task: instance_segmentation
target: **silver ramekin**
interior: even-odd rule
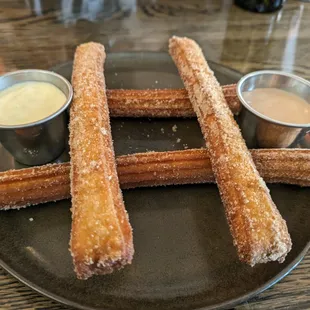
[[[73,94],[72,85],[64,78],[56,73],[49,71],[32,69],[30,70],[22,70],[9,73],[0,77],[0,91],[1,91],[15,84],[22,82],[36,81],[41,82],[48,82],[54,85],[62,91],[66,97],[66,101],[60,109],[43,119],[30,123],[18,125],[4,125],[0,124],[0,141],[5,148],[11,153],[18,162],[28,165],[40,165],[50,162],[59,156],[64,150],[68,134],[68,117],[66,110],[71,102]]]
[[[310,148],[309,134],[307,134],[310,130],[310,123],[306,124],[295,124],[278,121],[270,118],[258,112],[246,102],[243,96],[243,92],[247,91],[251,91],[257,88],[278,88],[295,94],[304,99],[310,104],[310,82],[295,75],[280,71],[264,70],[250,73],[241,78],[237,85],[237,94],[243,106],[242,110],[239,117],[239,124],[243,135],[249,148],[253,148],[257,147],[266,148],[284,148],[293,147]]]

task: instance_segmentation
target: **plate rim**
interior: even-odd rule
[[[222,302],[214,305],[201,307],[195,310],[205,310],[224,309],[228,307],[233,307],[242,303],[259,294],[263,292],[277,283],[281,280],[287,275],[295,268],[296,268],[306,255],[310,248],[310,240],[301,253],[285,268],[279,273],[264,284],[258,288],[238,297],[234,299]],[[97,310],[100,308],[84,306],[78,303],[68,300],[68,299],[52,293],[40,287],[22,276],[17,272],[16,272],[0,259],[0,266],[16,279],[28,287],[41,294],[55,301],[63,304],[68,306],[75,307],[82,310]]]
[[[262,285],[258,287],[258,288],[232,299],[208,306],[196,308],[196,310],[205,310],[224,309],[236,306],[260,294],[271,287],[276,284],[289,274],[292,270],[298,266],[310,249],[310,239],[303,249],[293,261],[288,265],[284,269]],[[85,306],[53,293],[43,288],[24,277],[12,268],[0,258],[0,266],[7,272],[20,282],[40,294],[64,305],[83,310],[91,310],[106,309],[102,308]],[[138,57],[142,57],[146,54],[154,57],[166,57],[168,53],[160,51],[159,52],[139,51],[132,52],[115,52],[107,53],[107,57],[111,56],[120,57],[125,57],[131,55],[135,55]],[[208,61],[208,62],[233,72],[237,75],[243,76],[242,73],[234,69],[225,66],[225,65],[212,61]],[[72,65],[73,61],[69,61],[56,65],[49,69],[49,70],[54,72],[59,70],[63,67],[70,65]]]

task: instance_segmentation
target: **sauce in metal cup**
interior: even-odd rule
[[[18,162],[28,165],[37,165],[44,164],[53,160],[59,156],[65,148],[68,131],[67,127],[68,117],[66,111],[72,100],[73,93],[71,84],[63,77],[51,71],[39,70],[21,70],[4,75],[0,77],[0,92],[16,84],[26,82],[44,82],[52,84],[65,95],[65,102],[55,111],[43,118],[27,123],[10,125],[0,124],[0,141],[5,148],[11,153]]]
[[[244,93],[255,89],[270,88],[280,89],[298,96],[306,101],[310,106],[310,83],[306,80],[292,74],[280,71],[264,70],[250,73],[241,78],[237,85],[237,94],[243,106],[242,110],[239,117],[239,122],[242,133],[247,143],[248,147],[252,148],[256,147],[267,148],[280,148],[295,147],[310,148],[310,144],[305,139],[307,133],[310,129],[310,123],[298,124],[280,121],[269,117],[257,111],[245,98]]]

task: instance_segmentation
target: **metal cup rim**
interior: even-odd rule
[[[249,78],[257,75],[268,74],[273,74],[285,76],[299,81],[305,84],[310,88],[310,82],[294,74],[278,70],[258,70],[260,71],[255,71],[248,74],[247,74],[241,78],[237,84],[237,95],[244,108],[245,108],[258,117],[262,119],[271,123],[287,127],[300,128],[310,128],[310,123],[301,124],[289,123],[276,120],[269,117],[256,111],[253,107],[251,107],[243,97],[241,90],[241,88],[244,82]]]
[[[0,80],[7,77],[17,75],[21,73],[25,73],[38,72],[56,77],[62,81],[68,88],[69,92],[67,97],[66,95],[66,102],[57,110],[55,112],[44,118],[36,121],[34,122],[16,125],[4,125],[0,124],[0,129],[18,129],[31,127],[39,125],[47,122],[53,119],[62,113],[70,104],[72,100],[73,94],[73,90],[72,86],[68,80],[62,76],[52,71],[47,70],[35,69],[24,69],[5,74],[0,77]],[[28,80],[31,81],[31,79]]]

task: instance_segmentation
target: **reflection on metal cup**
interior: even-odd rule
[[[298,124],[286,123],[272,119],[267,116],[261,114],[248,104],[243,96],[243,92],[250,91],[256,88],[277,88],[291,92],[306,100],[310,105],[310,83],[307,81],[295,75],[279,71],[264,70],[251,73],[243,77],[239,82],[237,86],[237,93],[243,107],[238,119],[243,136],[249,148],[288,148],[293,147],[310,148],[310,143],[306,141],[306,136],[310,129],[310,124]]]
[[[16,136],[17,141],[25,146],[25,147],[30,148],[35,147],[35,144],[37,144],[39,137],[42,136],[42,132],[44,129],[45,128],[41,125],[36,126],[22,129],[17,129],[14,131]]]
[[[73,92],[70,83],[65,79],[59,75],[52,72],[41,70],[21,70],[5,75],[0,78],[0,91],[15,84],[20,82],[33,81],[48,82],[59,88],[66,95],[66,101],[59,110],[43,119],[31,123],[18,125],[0,125],[0,141],[5,148],[11,153],[18,162],[28,165],[38,165],[47,163],[57,158],[63,151],[67,143],[68,131],[67,125],[68,121],[67,108],[71,101]]]
[[[68,135],[67,122],[67,118],[66,113],[63,113],[44,124],[27,128],[21,130],[7,129],[0,129],[0,140],[2,144],[14,157],[19,162],[28,165],[40,165],[51,161],[59,156],[62,152],[64,150]]]
[[[291,146],[298,136],[301,131],[301,128],[296,128],[286,127],[270,123],[264,120],[259,120],[256,129],[256,134],[258,146],[264,148],[287,148]]]

